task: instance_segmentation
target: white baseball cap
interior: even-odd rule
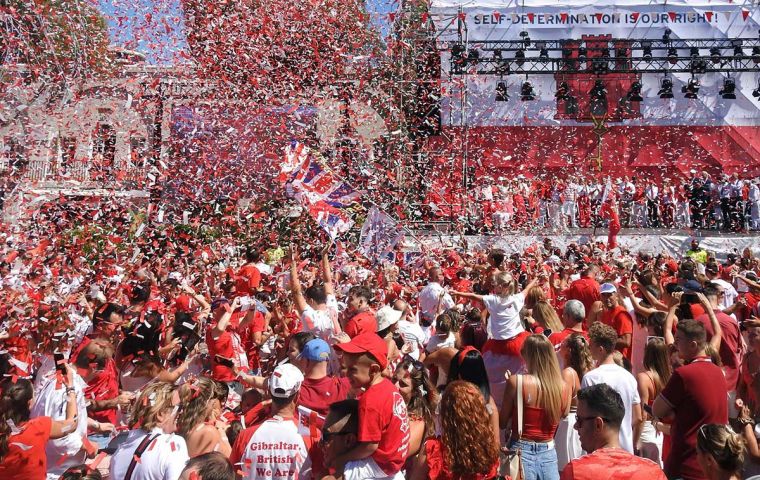
[[[286,363],[280,365],[275,368],[269,380],[269,386],[270,392],[273,397],[284,398],[290,397],[299,391],[304,378],[302,372],[294,365]]]
[[[605,283],[600,286],[600,293],[603,294],[613,294],[617,292],[616,286],[611,283]]]
[[[375,315],[377,322],[377,330],[380,331],[384,330],[399,321],[403,313],[402,311],[396,310],[390,306],[386,305],[381,308],[377,311]]]

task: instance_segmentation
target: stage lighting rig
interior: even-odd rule
[[[734,60],[741,60],[744,58],[744,54],[742,46],[743,44],[742,40],[738,39],[732,41],[733,49],[733,54]]]
[[[735,94],[736,85],[735,81],[732,77],[728,77],[724,80],[723,87],[719,92],[719,95],[724,99],[736,99],[736,92]]]
[[[535,92],[531,83],[527,80],[521,85],[521,101],[531,101],[535,100]]]
[[[674,98],[672,90],[673,88],[673,83],[671,79],[666,76],[662,79],[660,87],[658,94],[661,99],[670,99]]]
[[[717,47],[711,47],[709,51],[710,51],[710,57],[713,63],[717,64],[721,62],[721,50]]]
[[[653,56],[652,51],[652,43],[649,41],[642,41],[641,45],[642,47],[642,58],[647,61],[651,61]]]
[[[557,88],[557,92],[555,93],[555,97],[559,100],[567,100],[567,99],[569,95],[570,91],[568,83],[563,81],[559,84]]]
[[[752,61],[756,64],[760,64],[760,46],[754,46],[752,50],[752,56],[751,54]]]
[[[643,101],[643,97],[641,96],[642,88],[642,84],[638,81],[634,81],[631,85],[625,97],[628,101],[635,102],[639,102]]]
[[[537,43],[537,45],[539,49],[539,60],[543,62],[547,62],[549,59],[549,52],[547,48],[546,49],[546,44],[542,42]]]
[[[759,99],[760,99],[760,82],[759,80],[758,86],[754,91],[753,89],[752,96]]]
[[[692,99],[696,99],[701,85],[698,79],[693,77],[688,80],[687,85],[682,86],[681,91],[685,94],[683,98]]]
[[[667,54],[668,60],[671,64],[676,64],[678,61],[678,50],[674,47],[670,47]]]
[[[520,49],[515,52],[515,63],[519,66],[520,66],[524,65],[525,61],[525,51],[522,49]]]
[[[527,31],[520,31],[519,35],[525,48],[529,48],[531,44],[531,40]]]
[[[505,81],[499,81],[496,86],[496,92],[495,101],[500,102],[505,102],[509,100],[507,85]]]

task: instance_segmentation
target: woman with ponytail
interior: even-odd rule
[[[34,400],[34,392],[32,383],[25,379],[7,378],[0,382],[0,478],[4,479],[45,480],[47,473],[47,464],[45,446],[48,440],[60,438],[74,431],[76,426],[77,399],[74,389],[69,387],[73,384],[73,370],[66,365],[67,375],[62,375],[62,388],[66,388],[67,397],[66,416],[65,420],[55,421],[46,416],[30,419],[30,410]]]

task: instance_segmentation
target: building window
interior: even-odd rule
[[[109,169],[113,167],[115,159],[115,151],[116,137],[114,129],[110,124],[99,124],[96,130],[95,138],[93,148],[93,160],[101,169]]]

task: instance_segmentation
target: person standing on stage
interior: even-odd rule
[[[659,188],[655,183],[651,183],[646,187],[645,191],[647,214],[647,226],[650,228],[660,228],[659,203],[660,202],[659,195]]]

